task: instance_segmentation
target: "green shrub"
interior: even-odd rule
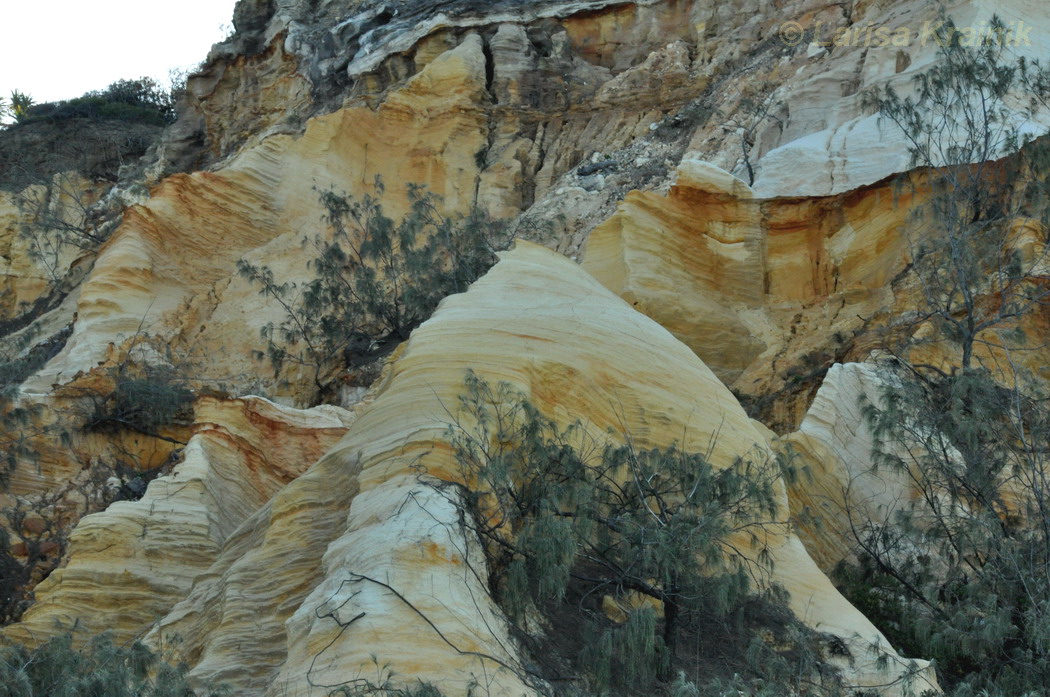
[[[113,83],[103,90],[93,91],[72,99],[33,105],[30,101],[16,117],[19,124],[48,120],[55,121],[74,119],[85,119],[119,121],[163,126],[174,121],[176,114],[172,95],[151,78],[144,77],[132,80],[124,79]]]
[[[32,651],[19,646],[0,648],[0,697],[196,697],[186,678],[186,667],[168,665],[143,644],[136,641],[128,645],[116,645],[106,633],[90,639],[82,648],[77,649],[71,636],[55,637]],[[222,691],[209,689],[201,695],[220,695]]]
[[[90,393],[91,411],[84,425],[85,430],[103,430],[109,428],[127,428],[146,435],[158,435],[160,428],[174,424],[180,417],[187,417],[194,398],[193,392],[180,383],[180,379],[173,371],[153,369],[146,377],[119,376],[112,392],[105,394]]]
[[[687,452],[675,447],[637,449],[628,434],[621,434],[624,445],[603,445],[586,436],[577,425],[561,428],[504,383],[494,386],[468,372],[465,392],[447,436],[459,467],[459,481],[471,483],[450,500],[463,508],[465,523],[485,545],[493,593],[523,634],[538,612],[544,613],[569,660],[598,694],[667,687],[676,671],[686,668],[702,682],[739,672],[745,681],[774,679],[798,688],[800,680],[827,679],[827,695],[837,690],[837,679],[822,662],[817,638],[792,616],[783,593],[769,582],[772,563],[764,547],[768,525],[777,526],[776,481],[790,470],[786,461],[761,454],[742,455],[723,469],[712,466],[707,454]],[[603,596],[622,598],[634,606],[622,624],[610,620],[600,603]],[[535,650],[550,653],[552,648],[540,641]],[[750,544],[753,554],[745,555],[737,545]]]
[[[74,388],[74,394],[83,397],[88,405],[83,426],[84,430],[129,429],[145,435],[160,437],[160,430],[192,416],[191,409],[195,396],[188,386],[189,381],[183,373],[184,368],[177,367],[170,346],[162,345],[164,363],[157,365],[150,361],[135,362],[133,356],[137,348],[152,345],[148,337],[139,335],[135,338],[121,361],[105,370],[113,389]]]
[[[241,260],[237,263],[241,275],[260,287],[260,293],[280,303],[287,316],[280,324],[263,327],[262,334],[276,376],[287,363],[309,367],[317,390],[324,392],[327,372],[351,361],[362,361],[391,349],[431,315],[443,297],[464,291],[496,262],[496,253],[509,242],[502,226],[477,209],[461,219],[440,215],[437,198],[416,185],[408,186],[409,213],[398,223],[385,215],[379,199],[385,189],[378,177],[375,184],[377,196],[368,195],[359,200],[330,190],[319,194],[330,232],[303,240],[317,252],[309,264],[316,278],[303,284],[276,279],[271,269]]]
[[[1046,138],[1029,143],[1008,103],[1033,110],[1050,102],[1050,73],[1036,63],[1010,60],[1002,42],[992,39],[970,47],[947,21],[936,65],[916,78],[913,96],[901,96],[889,88],[870,91],[867,101],[904,134],[914,164],[926,167],[930,202],[915,211],[902,232],[911,245],[911,275],[920,297],[912,332],[923,326],[920,340],[954,348],[958,354],[935,366],[901,357],[899,375],[865,411],[874,440],[872,476],[888,470],[907,481],[911,492],[871,521],[860,511],[849,511],[856,552],[835,573],[846,595],[873,620],[894,644],[915,655],[934,659],[941,685],[952,695],[1041,695],[1050,681],[1050,423],[1045,383],[1025,376],[1016,358],[1029,347],[1019,329],[1027,318],[1043,313],[1050,299],[1045,280],[1046,252],[1027,257],[1011,242],[1011,227],[1019,220],[1050,222],[1046,176],[1050,155]],[[1003,23],[994,17],[991,28],[1003,31]]]
[[[11,535],[4,526],[0,525],[0,627],[19,619],[27,605],[25,589],[27,580],[26,566],[14,552]]]
[[[985,690],[990,696],[1027,694],[1050,683],[1050,478],[1050,416],[1043,393],[998,385],[986,370],[972,369],[941,378],[908,378],[884,390],[880,405],[866,404],[866,414],[875,437],[876,468],[906,475],[915,495],[896,504],[886,524],[856,518],[856,558],[840,565],[836,575],[848,597],[862,607],[895,644],[915,654],[934,659],[942,685],[961,696]]]

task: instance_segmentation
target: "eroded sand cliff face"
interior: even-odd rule
[[[563,426],[576,420],[599,438],[610,429],[644,449],[676,442],[686,450],[704,449],[713,441],[712,462],[722,468],[743,452],[758,460],[771,457],[767,440],[716,376],[685,346],[654,321],[631,309],[570,261],[539,247],[522,243],[466,294],[450,297],[404,346],[339,443],[264,505],[266,487],[249,487],[245,452],[203,455],[216,447],[212,427],[200,427],[176,473],[153,484],[141,502],[117,505],[82,522],[74,538],[69,563],[37,589],[38,601],[22,623],[6,631],[23,641],[46,632],[51,623],[86,616],[128,638],[152,629],[154,640],[177,636],[200,684],[228,683],[242,694],[281,694],[289,686],[328,685],[366,671],[372,654],[383,656],[395,673],[431,681],[455,695],[486,674],[500,694],[532,694],[515,671],[527,672],[497,608],[488,597],[482,553],[458,521],[458,511],[428,478],[457,482],[459,474],[444,438],[468,368],[491,382],[506,381]],[[840,637],[856,655],[849,678],[857,686],[891,684],[906,668],[892,652],[889,667],[879,670],[865,648],[886,639],[839,595],[788,526],[788,491],[779,489],[783,521],[765,530],[775,563],[772,579],[790,592],[792,608],[810,627]],[[303,467],[312,455],[286,421],[292,418],[320,429],[322,414],[276,412],[275,433],[298,446],[285,468]],[[259,443],[259,434],[244,433],[246,443]],[[282,466],[264,459],[256,468]]]
[[[241,0],[233,39],[217,47],[189,86],[191,99],[135,180],[120,183],[105,200],[119,225],[98,252],[66,254],[51,272],[25,255],[17,230],[25,214],[12,196],[0,195],[0,236],[9,309],[42,296],[48,272],[63,277],[62,291],[29,318],[41,338],[61,335],[58,350],[22,387],[23,399],[50,404],[55,388],[111,364],[136,336],[146,332],[194,366],[196,384],[293,403],[306,376],[287,371],[283,387],[251,353],[263,347],[258,331],[282,312],[235,272],[238,259],[269,265],[280,278],[299,281],[308,275],[302,241],[325,231],[318,191],[331,188],[361,197],[382,177],[386,212],[402,214],[410,182],[441,196],[445,213],[464,213],[476,205],[515,222],[520,234],[562,255],[523,242],[467,293],[449,298],[397,353],[361,403],[299,411],[257,397],[202,397],[180,464],[136,502],[122,502],[83,520],[72,536],[67,562],[36,589],[36,605],[2,636],[33,643],[72,625],[165,643],[173,637],[200,683],[226,682],[238,694],[323,694],[322,685],[367,674],[374,653],[404,676],[432,681],[452,695],[483,678],[495,694],[530,694],[520,653],[487,589],[480,549],[456,522],[456,507],[418,476],[414,464],[455,480],[441,436],[467,370],[511,383],[560,424],[579,419],[594,433],[629,431],[644,446],[705,446],[717,431],[715,461],[724,466],[735,455],[792,444],[816,475],[780,492],[784,521],[808,508],[826,523],[775,531],[776,575],[803,621],[855,648],[847,680],[899,692],[904,665],[891,648],[885,670],[863,648],[884,638],[837,592],[823,573],[848,552],[840,536],[847,484],[861,506],[898,493],[858,479],[871,446],[858,414],[842,406],[877,392],[879,376],[867,361],[880,327],[915,303],[905,275],[909,250],[899,231],[912,203],[925,197],[922,172],[898,178],[909,162],[900,142],[861,107],[860,91],[889,78],[902,85],[937,57],[929,41],[898,48],[788,46],[781,25],[920,28],[935,17],[925,3],[790,1],[774,10],[759,2],[310,2]],[[14,473],[26,492],[70,477],[72,459]],[[1011,0],[993,8],[1007,18],[1046,21],[1030,0]],[[980,22],[994,9],[976,1],[951,7],[959,21]],[[1026,244],[1045,245],[1046,230],[1018,224]],[[769,116],[754,122],[747,99],[766,102]],[[1032,326],[1044,335],[1050,317],[1035,316]],[[1030,353],[1032,367],[1050,365],[1043,353]],[[1032,32],[1037,54],[1050,32]]]
[[[249,356],[260,326],[280,316],[280,309],[235,273],[238,258],[269,265],[284,278],[304,276],[302,241],[325,231],[317,191],[331,189],[359,196],[371,192],[376,175],[388,185],[382,203],[391,214],[404,210],[406,183],[420,184],[443,198],[448,212],[463,212],[476,204],[501,217],[520,215],[522,233],[578,258],[591,229],[601,222],[604,232],[646,209],[659,209],[653,231],[669,224],[687,235],[694,215],[714,201],[675,193],[699,189],[685,181],[665,200],[653,191],[676,179],[681,162],[704,162],[747,178],[740,145],[745,125],[757,181],[733,220],[712,220],[707,235],[739,235],[743,259],[722,273],[733,278],[724,296],[695,299],[693,328],[670,318],[685,308],[661,310],[675,331],[741,393],[759,399],[784,385],[767,375],[797,314],[816,330],[807,310],[820,303],[825,313],[864,318],[886,304],[884,296],[844,314],[825,299],[886,290],[891,268],[905,265],[892,232],[909,208],[889,183],[874,183],[907,167],[904,149],[890,128],[859,134],[860,90],[890,78],[901,85],[935,58],[933,45],[916,40],[907,61],[887,60],[891,50],[850,46],[813,53],[785,41],[783,23],[910,27],[930,20],[922,4],[887,7],[860,2],[845,18],[840,7],[809,2],[763,14],[757,6],[729,13],[703,2],[618,4],[444,5],[440,13],[425,3],[325,4],[320,10],[294,4],[251,3],[237,10],[243,33],[215,50],[203,74],[191,80],[192,103],[159,148],[146,181],[182,163],[181,157],[214,164],[206,171],[157,179],[148,200],[125,211],[124,222],[100,252],[91,276],[77,290],[74,331],[63,351],[26,389],[41,392],[105,360],[109,342],[145,327],[191,354],[224,355],[214,371],[242,391],[270,388]],[[771,154],[807,144],[815,157],[867,171],[825,187],[814,185],[823,170],[796,152],[781,166]],[[820,127],[855,133],[862,153],[812,141]],[[751,125],[743,94],[770,95],[768,116]],[[955,13],[978,22],[987,10],[962,2]],[[699,336],[714,333],[724,341],[702,349]],[[777,308],[784,317],[762,317],[758,305]],[[835,356],[842,347],[820,346],[811,352]],[[829,333],[850,333],[856,328],[844,320]],[[722,279],[706,278],[695,282],[718,288]],[[1007,17],[1026,8],[998,8]]]
[[[257,397],[227,401],[207,397],[199,401],[193,432],[173,473],[152,482],[141,500],[114,503],[105,511],[83,518],[71,536],[69,560],[36,588],[37,601],[18,623],[4,629],[6,637],[33,644],[60,628],[82,627],[91,634],[110,630],[120,642],[137,637],[187,595],[197,577],[207,570],[237,528],[342,437],[353,415],[330,405],[303,411],[282,407]]]

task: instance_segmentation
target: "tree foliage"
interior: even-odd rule
[[[374,194],[358,199],[329,190],[320,193],[328,230],[303,241],[315,251],[309,265],[315,277],[306,283],[278,280],[268,266],[256,266],[243,259],[238,262],[239,272],[284,309],[284,321],[264,327],[261,334],[268,344],[266,352],[277,374],[287,363],[309,368],[316,387],[323,391],[326,372],[349,361],[365,359],[408,338],[411,331],[431,315],[443,297],[464,291],[496,262],[496,252],[508,244],[502,226],[477,209],[460,218],[441,215],[437,198],[416,184],[407,186],[408,212],[399,222],[385,215],[380,201],[385,187],[377,177]]]
[[[165,89],[154,78],[143,77],[135,79],[121,79],[100,90],[91,91],[73,99],[37,104],[23,94],[21,103],[15,101],[16,94],[12,94],[12,109],[17,123],[22,124],[40,121],[55,121],[73,119],[87,119],[132,122],[163,126],[174,121],[176,115],[174,97],[171,90]]]
[[[186,667],[169,665],[142,643],[136,641],[127,645],[118,645],[105,633],[91,639],[79,650],[70,635],[54,637],[34,650],[18,647],[0,648],[0,694],[4,697],[147,697],[196,697],[186,678]],[[225,693],[219,689],[209,689],[200,694],[212,697]]]
[[[570,592],[579,607],[591,607],[583,650],[576,662],[595,690],[636,690],[671,681],[684,637],[711,655],[730,643],[748,656],[751,675],[790,681],[800,676],[794,659],[810,650],[811,640],[791,616],[768,576],[772,564],[765,547],[770,528],[779,529],[776,483],[786,470],[784,461],[758,452],[742,454],[726,467],[714,467],[708,453],[691,453],[676,447],[638,449],[629,437],[603,444],[585,435],[578,423],[562,429],[504,383],[494,386],[468,372],[463,396],[448,435],[459,469],[466,525],[478,535],[486,547],[492,591],[511,617],[523,628],[538,610],[554,608],[563,614]],[[612,622],[597,607],[603,595],[620,600],[628,607],[623,623]],[[763,611],[768,634],[800,653],[789,658],[754,630]],[[722,640],[703,649],[697,635],[704,627]],[[804,677],[821,673],[815,659]]]
[[[1027,120],[1050,96],[1048,72],[1036,63],[1010,60],[1004,41],[989,40],[976,47],[965,45],[951,23],[946,21],[944,43],[932,68],[914,78],[914,95],[903,96],[889,86],[868,91],[865,101],[905,136],[913,166],[925,167],[930,202],[916,211],[905,232],[910,246],[915,275],[922,292],[922,306],[914,324],[932,322],[938,339],[950,341],[960,349],[962,369],[973,367],[975,347],[986,341],[986,333],[1004,329],[1047,299],[1047,287],[1033,281],[1045,280],[1045,249],[1026,256],[1015,233],[1016,225],[1028,219],[1048,221],[1046,171],[1050,158],[1050,145],[1044,140],[1032,142],[1032,133],[1023,129]],[[995,17],[991,24],[993,36],[1006,36],[1006,27]],[[1016,152],[1010,162],[996,162],[997,158]]]
[[[1037,391],[999,385],[986,370],[974,369],[936,380],[906,379],[886,389],[878,403],[867,404],[865,411],[875,439],[875,470],[903,473],[913,492],[911,499],[897,502],[885,524],[856,518],[857,561],[839,569],[840,578],[849,581],[850,593],[898,646],[934,659],[943,682],[963,696],[982,689],[990,695],[1021,695],[1050,682],[1050,490],[1050,425],[1046,397]]]
[[[92,207],[96,202],[98,187],[74,172],[62,172],[25,188],[14,197],[22,218],[19,234],[26,244],[29,257],[42,269],[51,287],[58,285],[68,271],[72,256],[81,252],[95,250],[105,241],[108,231],[101,228],[98,216],[93,214]]]
[[[180,366],[170,345],[140,333],[131,340],[129,347],[120,360],[102,371],[105,387],[71,387],[71,394],[82,399],[84,403],[82,428],[86,431],[128,430],[148,436],[166,438],[159,433],[163,428],[190,419],[195,396],[190,387],[185,366]]]
[[[158,431],[187,414],[194,396],[173,365],[159,368],[136,365],[129,358],[101,372],[109,381],[108,388],[72,388],[63,396],[79,398],[82,402],[66,414],[52,404],[19,395],[19,387],[61,349],[71,330],[70,326],[42,342],[34,344],[29,331],[0,364],[0,540],[0,625],[16,621],[33,600],[32,589],[62,560],[70,531],[82,515],[103,510],[116,498],[137,498],[145,491],[145,483],[172,465],[171,460],[154,467],[142,462],[140,452],[132,452],[118,439],[102,450],[97,441],[82,448],[80,436],[87,431],[131,431],[178,443]],[[66,481],[40,493],[9,491],[11,478],[20,467],[23,473],[48,464],[56,451],[63,462],[80,464]]]
[[[12,117],[18,122],[23,121],[27,116],[31,107],[36,103],[31,96],[19,90],[16,89],[11,92],[9,102],[4,103],[4,99],[0,98],[0,117],[4,117],[8,116]]]
[[[1050,680],[1050,510],[1047,500],[1050,466],[1050,426],[1045,389],[1022,371],[1018,359],[1027,349],[1019,326],[1048,301],[1044,253],[1038,244],[1026,251],[1016,240],[1017,223],[1046,223],[1046,140],[1027,143],[1019,115],[1005,105],[1025,94],[1031,111],[1046,103],[1050,82],[1039,64],[1008,61],[1002,41],[991,40],[968,48],[949,34],[935,67],[915,79],[915,94],[904,98],[888,87],[869,94],[871,103],[906,135],[914,164],[926,166],[931,200],[908,223],[913,259],[912,278],[919,284],[922,306],[912,325],[926,326],[925,339],[953,348],[942,365],[929,365],[900,358],[901,372],[863,409],[875,441],[872,475],[891,472],[907,481],[911,491],[876,520],[849,510],[856,547],[856,557],[841,564],[837,574],[848,596],[899,645],[911,653],[934,659],[942,684],[953,694],[998,696],[1040,694]],[[1021,152],[1000,163],[994,160],[1019,148]]]

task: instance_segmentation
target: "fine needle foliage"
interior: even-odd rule
[[[1045,252],[1018,243],[1018,223],[1037,227],[1047,222],[1046,141],[1027,143],[1014,113],[1003,105],[1020,94],[1029,96],[1031,109],[1045,104],[1050,82],[1040,65],[1007,59],[1003,42],[992,39],[976,47],[966,46],[949,22],[938,65],[916,79],[916,96],[902,97],[889,88],[872,92],[872,104],[907,137],[914,163],[929,167],[930,203],[917,211],[906,231],[913,249],[912,275],[921,291],[921,307],[912,329],[923,326],[923,342],[946,349],[937,365],[899,356],[900,373],[863,409],[875,439],[872,475],[891,472],[909,482],[910,492],[874,521],[859,511],[848,511],[856,548],[854,557],[842,563],[836,573],[848,597],[908,653],[933,659],[942,686],[952,695],[996,697],[1043,694],[1050,681],[1050,463],[1050,420],[1045,389],[1020,366],[1026,352],[1045,348],[1028,345],[1020,327],[1047,304]],[[1024,145],[1020,153],[1001,163],[992,160]]]
[[[869,403],[865,409],[875,440],[875,470],[905,473],[914,493],[912,500],[898,502],[887,524],[856,520],[858,561],[839,570],[861,606],[883,625],[892,640],[914,652],[934,659],[943,683],[957,694],[1022,695],[1050,683],[1050,499],[1050,423],[1044,395],[998,385],[985,370],[972,370],[938,381],[905,380],[882,393],[879,405]]]
[[[768,534],[784,529],[778,519],[776,481],[787,471],[786,462],[761,453],[742,455],[721,469],[710,462],[713,443],[706,453],[687,452],[675,446],[641,449],[624,433],[604,444],[586,436],[578,424],[563,428],[546,417],[504,382],[494,386],[470,372],[448,437],[459,467],[466,525],[480,537],[487,551],[491,589],[509,615],[524,630],[545,610],[549,619],[578,611],[572,622],[586,625],[582,651],[572,661],[597,693],[668,686],[687,654],[693,662],[692,678],[712,689],[713,672],[700,666],[726,648],[738,651],[740,681],[753,687],[774,678],[790,685],[822,675],[812,642],[786,609],[782,593],[769,584]],[[600,608],[603,596],[622,601],[625,617],[614,623]],[[764,623],[770,642],[760,638],[756,626]],[[799,669],[804,654],[811,662]]]
[[[152,437],[171,440],[160,432],[166,427],[190,420],[195,395],[189,387],[189,368],[181,363],[170,345],[139,331],[134,337],[118,362],[102,371],[107,389],[74,386],[69,392],[83,401],[82,415],[84,431],[114,432],[126,430]]]
[[[1045,277],[1046,251],[1025,254],[1018,233],[1024,224],[1049,220],[1045,173],[1050,162],[1050,145],[1044,140],[1032,142],[1032,134],[1022,129],[1023,117],[1048,104],[1050,85],[1046,70],[1037,64],[1009,60],[1004,42],[992,39],[976,47],[966,45],[950,21],[945,20],[938,63],[915,78],[915,95],[903,97],[891,87],[875,88],[866,94],[867,105],[879,111],[880,118],[904,134],[913,165],[926,168],[930,203],[916,209],[904,233],[909,244],[916,278],[922,291],[921,306],[912,324],[931,323],[935,340],[947,340],[959,349],[961,369],[974,367],[974,352],[992,332],[1006,329],[1047,300],[1047,287],[1033,282]],[[992,36],[1007,36],[1007,30],[999,18],[992,18]],[[1008,163],[995,160],[1024,146]],[[1020,111],[1007,105],[1019,99],[1025,108]]]
[[[379,355],[408,338],[413,329],[429,317],[443,297],[464,291],[496,262],[496,252],[509,243],[503,227],[476,208],[463,218],[441,215],[438,198],[413,183],[407,186],[408,213],[398,222],[385,215],[381,202],[385,190],[382,180],[375,179],[375,193],[359,199],[330,190],[319,192],[328,230],[303,241],[315,251],[309,265],[315,277],[304,284],[278,279],[268,266],[257,266],[243,259],[237,263],[240,274],[258,286],[261,294],[280,304],[286,316],[280,323],[267,325],[261,332],[276,376],[288,363],[307,368],[316,388],[323,394],[330,371],[354,361],[360,362]]]
[[[196,694],[190,687],[185,677],[186,667],[168,665],[140,641],[125,645],[115,644],[108,634],[101,634],[89,640],[83,647],[78,649],[70,635],[57,636],[32,651],[21,646],[0,648],[0,697],[215,697],[225,693],[221,690],[209,690]]]

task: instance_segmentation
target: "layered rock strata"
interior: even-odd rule
[[[343,435],[352,417],[344,410],[326,406],[300,412],[256,397],[226,401],[208,398],[199,401],[194,433],[172,475],[154,480],[140,500],[114,503],[104,511],[82,519],[70,538],[68,562],[35,588],[36,601],[19,623],[2,629],[3,638],[33,645],[56,633],[73,630],[93,634],[109,630],[120,643],[142,635],[188,593],[196,577],[210,566],[237,527],[296,477]]]
[[[629,432],[639,448],[665,446],[675,442],[686,449],[705,449],[713,441],[712,460],[723,467],[741,453],[769,457],[768,443],[727,390],[691,351],[651,320],[626,305],[573,264],[542,248],[521,245],[465,294],[445,299],[435,316],[415,332],[341,442],[242,525],[184,601],[157,625],[154,636],[181,636],[196,679],[207,685],[226,680],[244,693],[310,689],[374,675],[373,654],[396,674],[431,681],[450,694],[483,679],[504,694],[532,693],[521,681],[521,658],[488,594],[480,551],[456,521],[456,507],[419,474],[457,482],[459,473],[444,439],[468,368],[489,381],[506,381],[562,425],[578,419],[590,433]],[[773,579],[790,591],[792,607],[808,625],[840,637],[855,651],[849,677],[859,685],[891,683],[904,669],[894,658],[886,670],[878,670],[864,647],[886,640],[837,593],[794,535],[775,525],[767,534],[776,563]],[[780,491],[781,506],[787,516],[787,493]]]

